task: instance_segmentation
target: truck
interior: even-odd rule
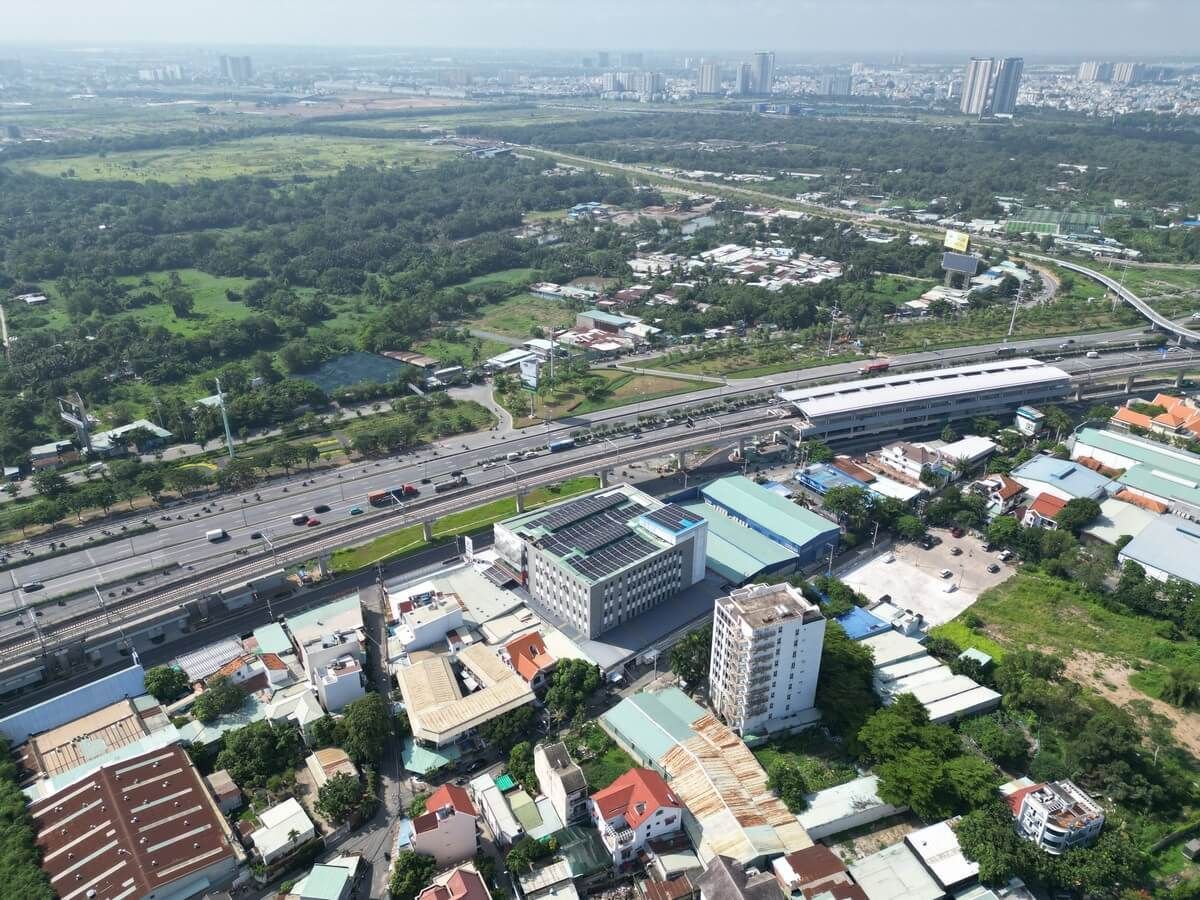
[[[890,361],[885,360],[872,362],[862,366],[859,370],[859,375],[868,375],[886,372],[890,367]]]
[[[554,453],[569,450],[574,448],[576,444],[574,438],[566,437],[549,442],[548,447],[549,452]]]
[[[370,505],[379,507],[392,505],[399,502],[399,498],[416,496],[419,492],[418,488],[412,484],[407,483],[390,489],[369,492],[367,499]]]
[[[466,477],[460,474],[452,477],[448,480],[436,483],[434,486],[435,492],[439,493],[455,489],[466,485],[467,481]]]
[[[999,348],[995,351],[995,355],[1000,358],[1005,358],[1014,356],[1016,352],[1016,347],[1003,347]]]
[[[227,536],[225,529],[217,528],[206,531],[205,536],[208,541],[213,542],[224,540]]]

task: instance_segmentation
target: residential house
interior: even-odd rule
[[[1136,429],[1168,436],[1181,435],[1190,438],[1200,437],[1200,404],[1189,398],[1181,398],[1159,392],[1150,403],[1150,407],[1158,407],[1163,411],[1139,412],[1133,406],[1142,404],[1136,400],[1130,400],[1126,405],[1119,408],[1109,421],[1115,429],[1127,431]]]
[[[417,895],[417,900],[491,900],[491,895],[484,880],[472,864],[464,864],[450,871],[434,877],[432,884]]]
[[[785,895],[773,874],[752,869],[748,871],[743,864],[729,857],[716,855],[696,881],[700,891],[700,900],[784,900]]]
[[[352,855],[335,857],[327,862],[315,864],[308,874],[295,883],[290,892],[285,895],[285,900],[348,900],[352,896],[355,884],[364,871],[360,856]]]
[[[1099,501],[1105,497],[1111,483],[1110,479],[1077,462],[1040,454],[1010,472],[1012,479],[1020,483],[1032,497],[1045,493],[1066,501],[1077,498],[1087,498]]]
[[[606,788],[594,794],[591,799],[591,817],[599,831],[603,843],[612,855],[613,865],[619,868],[632,862],[649,841],[680,831],[682,827],[682,803],[658,773],[650,769],[636,768],[625,773]]]
[[[1070,780],[1050,782],[1028,785],[1008,794],[1006,799],[1015,816],[1017,830],[1024,837],[1034,842],[1047,853],[1058,856],[1070,849],[1088,845],[1098,837],[1105,820],[1103,809],[1087,794]]]
[[[987,514],[990,519],[1008,513],[1018,505],[1024,492],[1023,486],[1006,475],[997,473],[987,475],[971,483],[967,489],[969,493],[984,497],[987,502]]]
[[[345,751],[336,747],[318,749],[308,756],[305,761],[306,767],[312,776],[318,789],[330,779],[340,774],[346,774],[358,779],[359,774],[358,770]]]
[[[566,826],[588,816],[588,787],[581,768],[572,760],[564,743],[557,742],[550,744],[538,744],[534,750],[535,773],[542,791],[549,799],[561,822]]]
[[[1026,527],[1038,527],[1052,529],[1057,529],[1056,515],[1066,506],[1066,501],[1048,493],[1040,493],[1026,510],[1022,523]]]
[[[512,668],[529,684],[530,688],[536,691],[546,687],[557,660],[547,652],[544,641],[539,633],[535,631],[514,638],[505,645],[505,650]]]
[[[360,602],[357,593],[285,619],[310,685],[315,688],[327,710],[334,711],[366,692],[362,684],[362,665],[365,660],[365,636]]]
[[[227,815],[242,806],[243,802],[241,791],[226,769],[220,769],[205,777],[205,781],[214,797],[221,812]]]
[[[920,445],[901,441],[882,447],[875,459],[879,464],[912,481],[919,481],[923,472],[927,470],[935,471],[942,470],[948,474],[949,468],[941,455],[937,452]]]
[[[437,789],[426,801],[426,814],[414,818],[411,846],[414,851],[433,856],[441,867],[473,858],[477,849],[477,836],[476,821],[478,815],[465,789],[451,784],[446,784]]]
[[[867,894],[855,883],[846,866],[838,856],[825,845],[815,844],[811,847],[779,857],[772,861],[774,875],[785,895],[806,898],[827,897],[831,900],[867,900]]]
[[[316,833],[314,824],[298,801],[292,796],[285,801],[262,812],[258,817],[263,826],[251,833],[250,838],[263,863],[268,866],[286,856],[295,849],[315,837]]]
[[[317,685],[319,697],[325,709],[331,713],[340,710],[349,703],[365,695],[363,671],[360,660],[353,655],[345,654],[328,663],[321,674]]]

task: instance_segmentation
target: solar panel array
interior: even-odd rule
[[[571,502],[554,509],[530,523],[539,525],[552,531],[556,531],[595,514],[626,502],[626,496],[617,490],[607,495],[595,495]]]
[[[588,554],[631,533],[627,524],[628,514],[615,509],[609,509],[558,531],[542,539],[537,545],[561,556],[565,556],[575,549]]]
[[[570,565],[587,578],[593,581],[603,578],[656,552],[659,549],[631,531],[629,535],[614,543],[607,546],[588,556],[570,560]]]
[[[663,526],[675,533],[679,532],[696,523],[701,517],[676,504],[668,504],[647,514],[645,518]]]

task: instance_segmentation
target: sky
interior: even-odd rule
[[[773,49],[781,53],[936,53],[940,55],[1005,54],[1069,58],[1196,56],[1200,21],[1200,0],[103,0],[11,0],[1,15],[0,41],[8,43],[129,43],[335,45],[460,48],[656,49],[678,51]]]

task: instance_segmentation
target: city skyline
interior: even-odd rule
[[[596,11],[543,0],[452,0],[448,9],[360,0],[337,10],[309,0],[288,4],[286,17],[279,2],[248,6],[220,0],[195,9],[165,8],[148,0],[130,0],[108,7],[101,17],[80,0],[52,0],[47,4],[6,11],[7,43],[178,43],[226,42],[233,36],[243,45],[386,46],[532,49],[541,45],[581,50],[584,44],[669,51],[723,47],[748,53],[769,44],[779,53],[945,53],[946,46],[960,46],[967,55],[1015,54],[1030,57],[1169,56],[1195,54],[1190,36],[1200,29],[1200,7],[1175,0],[1059,0],[1055,2],[967,0],[949,17],[935,0],[900,2],[849,0],[832,8],[827,3],[757,0],[734,7],[711,1],[658,0],[651,4],[617,0]],[[1001,29],[988,29],[999,13],[1012,20],[1035,15],[1044,27],[1017,37]],[[1137,29],[1114,28],[1111,14],[1136,15]]]

